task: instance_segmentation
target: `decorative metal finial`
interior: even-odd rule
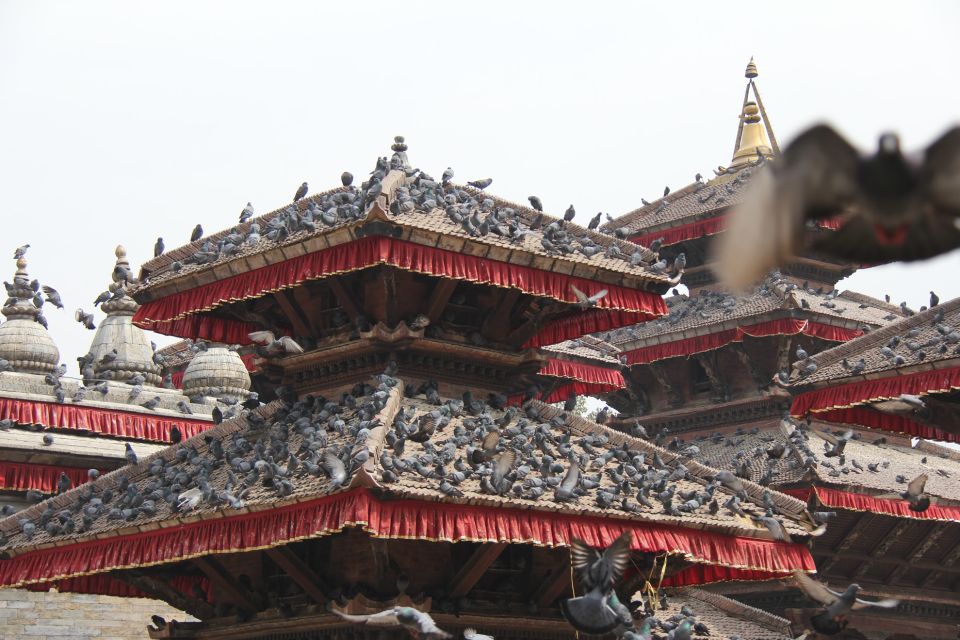
[[[26,270],[27,264],[27,260],[22,257],[17,259],[16,263],[17,269],[16,275],[21,275],[25,276],[28,275]]]
[[[745,104],[740,118],[746,123],[751,124],[760,122],[759,109],[755,102],[750,101]]]
[[[746,68],[745,75],[746,79],[752,79],[758,76],[757,67],[752,56]]]
[[[390,147],[395,152],[403,152],[407,151],[408,147],[405,143],[405,139],[404,136],[394,136],[394,144]]]
[[[118,262],[125,259],[127,254],[125,247],[122,245],[117,245],[115,250],[115,254],[118,260]]]

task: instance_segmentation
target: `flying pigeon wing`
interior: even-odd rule
[[[500,437],[499,431],[491,431],[484,436],[481,445],[482,450],[487,456],[491,456],[495,453]]]
[[[926,473],[919,475],[908,484],[907,491],[911,496],[918,496],[923,493],[926,481],[929,479]]]
[[[744,200],[729,217],[728,229],[719,240],[717,251],[719,273],[726,284],[736,289],[744,289],[761,277],[767,271],[783,263],[799,249],[804,237],[806,219],[830,217],[840,212],[845,204],[853,200],[857,192],[856,178],[859,158],[856,150],[829,126],[818,125],[798,136],[784,151],[779,160],[756,171]]]
[[[610,563],[611,569],[611,573],[614,583],[618,582],[622,576],[630,560],[630,547],[632,540],[632,533],[628,530],[622,533],[603,553],[603,558]]]
[[[587,571],[592,564],[599,560],[600,556],[599,552],[587,545],[587,543],[577,538],[573,538],[571,542],[571,562],[573,567],[577,572],[582,574]]]
[[[571,289],[579,302],[584,303],[589,303],[589,297],[582,291],[574,285],[571,285]]]
[[[269,345],[275,341],[275,336],[273,332],[265,330],[261,331],[257,331],[249,333],[248,336],[254,342],[264,345]]]
[[[923,170],[926,181],[930,199],[939,210],[951,212],[955,217],[960,210],[960,127],[953,127],[935,141],[926,149]]]
[[[825,605],[833,603],[840,595],[814,579],[804,572],[796,571],[793,574],[796,583],[810,598]]]
[[[816,433],[823,439],[829,443],[833,445],[837,445],[839,443],[839,439],[833,435],[827,432],[823,431],[817,431]]]
[[[589,303],[595,303],[604,298],[608,293],[608,289],[603,289],[588,298]]]
[[[288,336],[284,336],[279,339],[286,353],[303,353],[304,349],[292,338]]]
[[[868,601],[857,598],[851,608],[853,610],[860,610],[873,607],[886,608],[894,608],[898,605],[900,601],[896,599],[885,599],[877,601]]]
[[[812,243],[812,249],[849,261],[867,264],[881,264],[894,261],[916,261],[942,254],[960,246],[960,231],[954,223],[955,218],[931,210],[919,212],[908,222],[904,242],[897,244],[881,244],[877,239],[875,225],[862,216],[849,215],[838,229],[828,232],[818,233]]]
[[[356,615],[343,613],[335,609],[331,609],[333,613],[345,620],[358,624],[372,626],[402,626],[397,617],[397,613],[395,609],[390,609],[377,613],[365,615]]]
[[[516,460],[516,452],[510,450],[502,453],[497,456],[494,463],[495,467],[494,474],[499,478],[503,478],[510,470],[513,466]]]

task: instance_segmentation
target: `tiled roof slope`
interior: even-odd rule
[[[295,203],[170,251],[144,264],[142,273],[148,276],[147,281],[133,288],[134,292],[149,290],[161,283],[229,263],[231,275],[246,270],[241,259],[322,236],[335,237],[338,243],[348,240],[357,226],[369,220],[370,212],[376,208],[389,213],[389,222],[412,229],[466,239],[475,246],[497,248],[555,260],[569,265],[564,272],[578,265],[640,277],[649,281],[667,283],[672,277],[649,268],[657,259],[656,254],[643,247],[542,214],[528,207],[505,201],[473,187],[435,180],[424,172],[404,165],[405,158],[395,156],[388,165],[385,158],[378,161],[373,178],[359,187],[341,187],[307,197]],[[561,233],[561,242],[556,241],[556,233]],[[545,239],[547,233],[554,242]]]
[[[768,530],[721,508],[712,515],[708,503],[694,509],[683,502],[710,490],[723,503],[726,489],[707,487],[714,470],[676,456],[662,449],[537,402],[527,404],[525,412],[501,410],[471,399],[441,399],[430,386],[409,390],[416,398],[404,397],[400,380],[385,377],[378,388],[362,384],[335,401],[309,397],[292,405],[278,401],[228,421],[208,431],[1,521],[0,532],[7,538],[6,551],[16,553],[41,546],[153,528],[201,518],[215,518],[249,510],[275,509],[285,504],[321,497],[355,486],[373,486],[390,496],[562,512],[709,529],[735,535],[769,538]],[[552,484],[564,476],[570,454],[581,459],[587,480],[580,494],[564,502],[556,500]],[[809,532],[802,502],[781,494],[773,494],[787,531],[796,537]],[[518,455],[504,486],[492,491],[488,475],[493,463],[488,458],[510,451]],[[320,468],[327,453],[347,462],[349,471],[341,484],[336,483]],[[635,485],[624,484],[634,469],[643,482],[660,488],[651,492],[649,508],[637,504]],[[750,484],[744,510],[762,515],[761,488]],[[192,492],[203,497],[189,513],[173,509],[179,498]],[[655,494],[671,486],[676,491],[672,516]],[[500,440],[485,453],[481,452],[484,436],[496,430]],[[631,487],[624,509],[622,496],[613,495],[615,485]],[[36,531],[29,539],[21,519],[34,524]],[[50,517],[63,512],[71,524]],[[93,497],[103,502],[91,510]],[[609,507],[600,494],[609,494]],[[458,479],[460,469],[467,477]]]
[[[891,372],[904,367],[927,365],[960,357],[960,297],[900,320],[880,329],[812,356],[810,360],[818,366],[813,373],[802,375],[800,368],[795,368],[787,385],[790,389],[797,389],[821,383],[836,382],[849,378],[859,379],[865,375]]]
[[[741,201],[755,167],[748,166],[730,173],[724,173],[707,182],[695,182],[639,208],[618,217],[602,226],[604,230],[625,229],[629,236],[692,221],[696,219],[709,217]]]
[[[655,343],[660,343],[684,337],[684,333],[693,332],[698,335],[750,324],[750,319],[781,311],[792,312],[793,316],[828,324],[876,327],[885,325],[903,317],[900,308],[862,294],[851,292],[826,291],[794,285],[775,272],[753,292],[739,296],[721,292],[702,290],[692,296],[676,295],[666,298],[669,312],[666,316],[647,322],[611,331],[601,336],[624,351]]]
[[[773,614],[754,608],[722,595],[695,588],[685,588],[668,592],[667,605],[666,609],[657,609],[656,616],[659,620],[683,619],[684,615],[681,611],[685,607],[692,611],[694,622],[705,625],[710,636],[694,633],[694,637],[708,637],[714,640],[787,640],[792,638],[789,621]],[[637,593],[634,599],[638,599],[643,593]],[[660,637],[667,637],[664,632]]]
[[[873,495],[897,494],[905,490],[907,483],[922,473],[928,474],[926,492],[935,497],[952,502],[960,502],[960,458],[951,450],[921,440],[914,448],[908,438],[868,430],[852,429],[853,438],[846,443],[843,456],[825,457],[827,441],[820,433],[827,432],[839,434],[845,430],[814,423],[813,429],[792,420],[767,427],[698,437],[670,447],[681,450],[693,444],[700,450],[697,459],[708,465],[740,474],[755,482],[771,486],[779,486],[812,481],[849,488]],[[782,444],[787,451],[779,458],[773,458],[767,452],[775,449]]]
[[[588,334],[580,338],[544,347],[544,351],[551,357],[575,360],[581,360],[593,363],[616,366],[620,365],[619,355],[620,350],[615,346]]]

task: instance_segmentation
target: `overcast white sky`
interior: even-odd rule
[[[157,235],[170,247],[184,243],[198,221],[209,231],[228,227],[248,200],[262,213],[287,203],[304,179],[314,191],[337,185],[342,170],[365,175],[397,134],[407,135],[412,163],[436,175],[451,165],[460,180],[493,177],[492,193],[520,202],[536,193],[555,214],[574,202],[583,223],[598,209],[620,215],[661,192],[665,184],[677,188],[730,159],[749,57],[756,56],[761,94],[781,143],[817,120],[829,120],[860,145],[873,146],[879,131],[896,129],[908,149],[925,144],[960,117],[960,86],[956,73],[960,2],[809,2],[799,3],[427,2],[48,2],[0,0],[0,254],[10,256],[17,245],[30,242],[30,272],[62,292],[69,310],[46,312],[65,362],[86,351],[92,336],[72,320],[73,309],[90,303],[109,281],[115,244],[126,244],[134,267],[149,258]],[[891,266],[858,273],[840,286],[922,305],[932,287],[945,298],[960,295],[960,257],[956,254],[913,267]],[[0,279],[12,277],[13,261],[0,262]]]

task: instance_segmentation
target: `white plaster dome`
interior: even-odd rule
[[[184,373],[183,380],[183,391],[188,395],[200,394],[213,396],[232,395],[245,397],[251,386],[251,380],[248,372],[238,353],[223,347],[209,347],[206,351],[201,351],[191,360]]]

